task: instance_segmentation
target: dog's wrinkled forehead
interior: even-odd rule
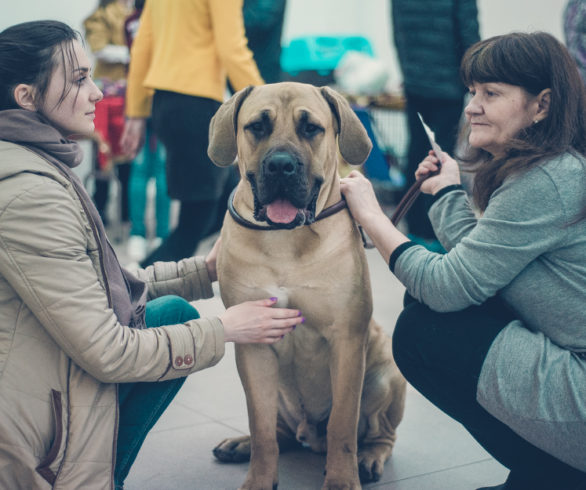
[[[336,145],[343,159],[351,165],[361,165],[368,157],[372,144],[364,127],[351,107],[341,94],[328,87],[317,88],[311,85],[292,82],[282,82],[255,87],[248,87],[236,93],[218,109],[210,124],[209,135],[208,155],[215,164],[221,166],[231,165],[239,154],[239,162],[243,156],[243,151],[255,151],[258,156],[269,144],[276,148],[283,141],[288,141],[313,153],[316,159],[330,158],[337,159],[337,156],[315,154],[318,149],[323,152]]]
[[[238,115],[238,132],[249,124],[262,123],[272,128],[276,125],[297,125],[301,123],[318,124],[326,129],[331,128],[334,122],[331,110],[327,102],[316,87],[298,84],[286,86],[267,85],[255,88],[243,102]]]

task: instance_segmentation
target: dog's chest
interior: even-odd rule
[[[325,418],[331,407],[332,400],[329,364],[330,360],[330,349],[325,338],[312,328],[301,325],[294,331],[272,347],[279,357],[279,388],[282,404],[291,407],[295,406],[298,413],[304,412],[309,419],[317,422]]]
[[[283,308],[297,308],[302,310],[302,314],[309,319],[317,316],[322,317],[331,308],[335,308],[337,303],[348,299],[352,289],[349,285],[351,275],[340,277],[339,270],[348,269],[348,262],[321,270],[313,264],[307,265],[290,262],[289,264],[275,263],[258,263],[250,264],[243,261],[236,265],[232,265],[229,270],[224,270],[220,280],[220,287],[225,305],[230,306],[245,301],[274,297],[278,299],[276,306]]]
[[[282,286],[272,285],[268,285],[263,288],[270,296],[277,298],[277,302],[274,306],[281,308],[285,308],[289,307],[290,303],[289,298],[291,292],[291,288],[287,286]]]

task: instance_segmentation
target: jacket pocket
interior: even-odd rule
[[[52,471],[50,467],[54,462],[58,455],[61,447],[63,436],[63,429],[62,416],[63,408],[61,392],[55,390],[51,390],[51,396],[53,416],[55,425],[55,436],[49,451],[45,457],[36,468],[36,470],[49,484],[54,485],[56,478],[56,474]]]

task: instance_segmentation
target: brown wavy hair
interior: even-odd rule
[[[520,87],[535,96],[548,87],[551,91],[549,110],[545,119],[524,129],[509,142],[504,155],[494,156],[481,149],[469,147],[468,142],[470,128],[468,122],[463,126],[460,138],[464,151],[459,157],[463,164],[463,169],[474,173],[473,200],[481,211],[485,209],[492,194],[503,182],[510,175],[528,170],[542,161],[570,151],[586,156],[586,86],[582,80],[575,62],[564,45],[551,35],[544,32],[514,33],[494,37],[478,42],[467,50],[461,62],[460,74],[465,85],[470,86],[474,83],[504,83]],[[586,206],[580,216],[586,218]]]

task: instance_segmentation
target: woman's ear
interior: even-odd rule
[[[537,122],[544,120],[547,116],[549,111],[551,99],[551,89],[548,88],[543,90],[538,94],[537,99],[538,106],[537,111],[534,118],[534,121]]]
[[[14,99],[18,105],[22,108],[33,112],[37,110],[34,99],[34,90],[32,86],[28,84],[20,84],[15,87],[14,92]]]

